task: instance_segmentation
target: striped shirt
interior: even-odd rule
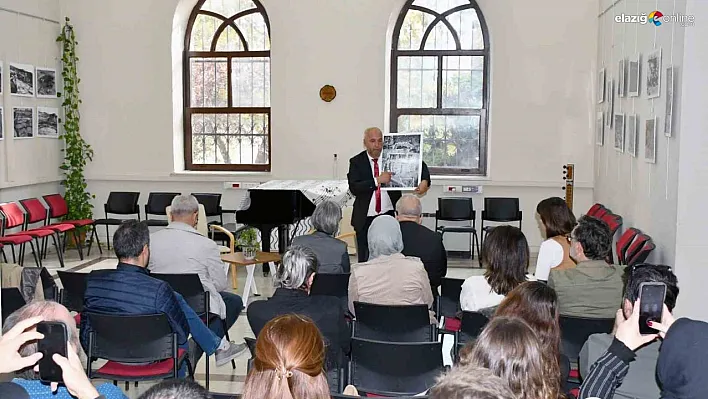
[[[629,369],[629,363],[635,358],[635,354],[620,341],[615,338],[605,354],[602,356],[591,366],[590,371],[580,388],[580,395],[578,399],[590,399],[594,398],[609,399],[613,397],[616,388],[620,386]]]

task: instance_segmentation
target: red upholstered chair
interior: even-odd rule
[[[632,247],[634,247],[634,243],[630,249],[631,255],[628,255],[628,259],[627,264],[630,266],[641,263],[645,262],[650,253],[655,249],[655,245],[652,240],[648,235],[644,234],[640,234],[634,242],[641,241],[641,245],[637,245],[636,249],[632,252]]]
[[[66,236],[68,232],[72,232],[76,241],[78,242],[78,237],[76,233],[76,228],[74,225],[66,223],[49,223],[49,212],[38,198],[20,200],[20,203],[25,210],[26,214],[26,223],[28,228],[32,228],[31,224],[42,223],[42,226],[38,226],[34,228],[48,229],[54,231],[60,239],[60,245],[63,255],[66,244]],[[45,237],[42,248],[45,260],[47,251],[46,248],[48,241]],[[83,260],[83,256],[81,248],[77,247],[78,252],[81,260]],[[63,240],[61,240],[61,235],[63,232]]]
[[[43,198],[49,207],[49,223],[53,219],[64,219],[68,214],[68,207],[66,202],[60,194],[43,195]],[[99,239],[95,226],[95,221],[92,219],[84,219],[76,220],[68,219],[66,220],[62,220],[62,223],[71,224],[80,229],[84,227],[91,226],[92,228],[87,255],[88,257],[90,254],[91,246],[95,237],[100,254],[102,251]],[[80,249],[83,244],[79,239],[78,242]]]
[[[25,231],[25,215],[17,204],[11,203],[0,204],[0,244],[6,245],[10,245],[12,250],[13,260],[23,266],[25,251],[25,244],[29,243],[36,263],[37,267],[41,267],[41,256],[38,238],[53,236],[54,232],[50,230],[39,230]],[[20,229],[11,233],[6,232],[9,229]],[[19,245],[19,254],[16,255],[15,247]],[[59,253],[60,261],[63,267],[63,261]],[[37,245],[35,250],[35,241]]]
[[[595,217],[595,216],[600,210],[604,208],[604,206],[603,205],[599,203],[595,203],[586,213],[587,216],[590,216]]]
[[[31,228],[30,229],[27,216],[16,202],[0,204],[0,210],[5,216],[5,229],[20,228],[21,230],[14,233],[9,233],[5,230],[4,237],[11,237],[15,235],[32,237],[36,241],[39,258],[39,266],[42,267],[42,248],[40,244],[40,239],[44,240],[51,237],[57,252],[58,259],[62,268],[64,267],[61,239],[58,233],[52,229],[43,227]],[[32,244],[33,252],[35,247]]]
[[[600,219],[606,223],[609,228],[613,240],[616,233],[622,225],[623,221],[622,217],[613,213],[609,212],[604,214]],[[612,264],[614,263],[614,259],[611,248],[608,257],[608,263]]]
[[[629,228],[621,235],[616,244],[616,248],[617,258],[618,264],[623,265],[627,265],[627,253],[630,246],[634,240],[637,235],[641,233],[641,231],[635,228]]]

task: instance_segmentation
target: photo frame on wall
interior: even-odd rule
[[[670,66],[666,68],[666,79],[665,83],[666,97],[666,108],[664,124],[664,133],[666,137],[672,137],[673,119],[674,95],[674,91],[676,75],[676,71],[674,66]]]
[[[626,61],[623,59],[619,61],[618,70],[618,97],[622,98],[625,97],[626,89]]]
[[[57,93],[56,70],[49,68],[36,67],[36,74],[37,98],[42,98],[57,99]]]
[[[612,128],[613,124],[614,106],[614,92],[615,86],[613,78],[608,78],[607,83],[606,96],[607,94],[607,115],[605,119],[607,128]]]
[[[58,138],[59,126],[59,108],[41,107],[37,107],[37,136],[39,137]]]
[[[35,70],[33,66],[27,64],[9,63],[10,89],[10,94],[14,96],[31,97],[35,97]]]
[[[0,106],[0,140],[3,140],[4,138],[4,111],[2,106]]]
[[[13,139],[23,139],[32,138],[35,136],[34,113],[34,108],[30,107],[13,107],[13,126],[14,132]]]
[[[661,48],[658,48],[647,55],[646,82],[646,89],[647,99],[656,98],[660,96],[661,77],[662,72],[661,61]]]
[[[635,59],[629,60],[628,64],[627,91],[629,97],[638,97],[640,94],[640,86],[641,64],[641,54],[638,54]]]
[[[596,113],[596,123],[595,127],[596,139],[595,143],[599,146],[604,146],[604,112],[600,111]]]
[[[605,100],[605,68],[601,68],[598,73],[598,77],[597,94],[598,103],[603,103]]]
[[[657,133],[658,117],[654,118],[646,119],[645,126],[645,143],[644,160],[648,163],[656,163],[656,146],[657,142],[656,137]]]
[[[0,95],[4,94],[3,93],[4,82],[3,77],[3,63],[4,62],[0,61]]]
[[[614,149],[620,152],[624,152],[625,130],[625,114],[619,113],[614,115]]]
[[[628,116],[626,122],[626,152],[630,154],[631,156],[636,158],[637,154],[638,125],[639,120],[637,115],[633,114]]]

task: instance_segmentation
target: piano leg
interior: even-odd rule
[[[279,225],[278,228],[279,248],[279,252],[281,255],[285,253],[287,249],[290,245],[290,230],[288,225]]]
[[[262,251],[265,252],[270,252],[271,241],[271,237],[270,235],[271,231],[275,226],[262,226],[260,229],[261,233],[261,237]],[[263,263],[262,266],[263,272],[263,276],[266,277],[269,275],[270,270],[269,263]]]

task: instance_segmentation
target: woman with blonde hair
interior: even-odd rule
[[[293,314],[287,314],[273,319],[266,324],[258,336],[253,367],[247,377],[243,395],[244,399],[280,398],[305,399],[330,399],[330,393],[323,367],[325,356],[325,347],[323,338],[314,322],[307,317]]]

